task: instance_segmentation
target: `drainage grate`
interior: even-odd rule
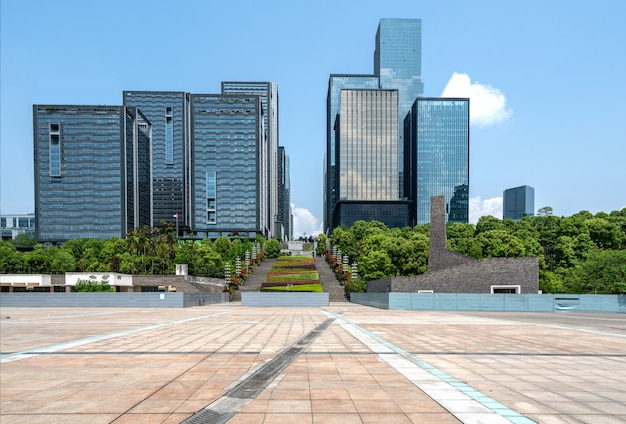
[[[224,424],[237,413],[242,407],[261,393],[280,372],[285,368],[333,322],[336,318],[329,318],[305,335],[292,345],[225,394],[202,410],[183,421],[181,424]]]

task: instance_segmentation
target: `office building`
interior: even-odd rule
[[[508,189],[503,192],[503,219],[509,218],[514,220],[518,220],[526,216],[534,216],[534,188],[526,185],[509,189]]]
[[[8,214],[0,216],[0,224],[1,240],[8,240],[15,239],[18,235],[23,234],[34,237],[35,235],[35,218],[34,214]]]
[[[269,225],[271,213],[268,202],[268,158],[260,95],[195,94],[191,96],[192,131],[192,182],[191,186],[192,202],[192,214],[191,227],[198,238],[215,238],[223,236],[238,236],[255,239],[256,234],[263,234],[266,238],[271,236]]]
[[[347,89],[340,92],[340,106],[335,128],[336,152],[337,156],[336,163],[338,179],[336,186],[338,198],[333,211],[333,222],[337,225],[351,226],[355,221],[360,219],[380,221],[391,227],[403,227],[408,225],[408,214],[407,203],[399,200],[397,179],[398,171],[398,108],[398,90],[363,90]]]
[[[189,230],[191,219],[189,183],[191,179],[191,153],[190,142],[191,138],[190,123],[190,94],[182,92],[144,91],[123,91],[123,105],[128,106],[138,107],[152,124],[152,183],[153,219],[152,226],[160,226],[163,221],[175,221],[174,215],[178,215],[179,230],[184,233]]]
[[[396,132],[397,145],[394,150],[397,157],[397,172],[395,176],[397,188],[393,193],[399,195],[394,201],[406,201],[403,179],[404,171],[404,141],[403,122],[415,99],[423,95],[423,84],[421,80],[421,19],[381,19],[375,37],[374,74],[330,74],[327,102],[327,148],[324,164],[324,231],[328,233],[339,224],[334,220],[335,216],[334,212],[340,199],[338,191],[339,179],[337,161],[340,154],[336,150],[335,130],[341,99],[341,91],[349,89],[362,89],[395,90],[397,94],[397,112],[398,118]],[[353,212],[358,215],[358,207]]]
[[[36,239],[44,243],[60,243],[70,239],[81,238],[107,239],[113,237],[124,237],[127,232],[137,227],[151,224],[151,162],[150,157],[151,123],[136,107],[113,106],[33,105],[33,112]]]
[[[412,202],[411,211],[411,225],[430,223],[430,205],[431,197],[444,196],[448,211],[448,222],[468,222],[469,176],[469,98],[417,98],[414,103],[410,112],[405,119],[405,167],[407,171],[404,181],[405,193]]]
[[[260,96],[264,126],[267,151],[264,156],[268,158],[266,169],[267,175],[266,180],[268,185],[266,194],[269,210],[268,218],[269,222],[265,224],[269,229],[269,233],[271,237],[275,237],[277,233],[276,224],[281,221],[278,218],[279,200],[278,187],[279,189],[278,162],[279,134],[279,115],[278,88],[276,83],[272,82],[221,82],[221,94],[232,94],[255,95]]]
[[[278,189],[278,221],[280,230],[277,234],[277,238],[283,241],[288,241],[293,239],[293,234],[292,217],[290,201],[291,192],[290,183],[290,160],[283,146],[279,146],[278,151],[278,174],[279,178]]]
[[[380,89],[398,89],[398,110],[399,120],[398,133],[399,177],[400,196],[405,197],[403,193],[403,178],[404,174],[403,159],[404,137],[403,123],[404,119],[409,112],[416,98],[423,96],[424,88],[421,78],[421,43],[421,19],[407,19],[385,18],[380,20],[376,35],[376,41],[374,57],[374,73],[379,79]]]

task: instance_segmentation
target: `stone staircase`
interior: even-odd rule
[[[323,257],[315,257],[315,263],[324,292],[329,292],[329,302],[347,302],[344,291],[344,287],[340,285],[339,281],[330,266]],[[264,259],[259,265],[254,268],[251,273],[246,279],[244,284],[239,287],[239,290],[235,290],[231,298],[231,302],[241,302],[241,292],[259,292],[266,277],[273,265],[275,259]]]
[[[340,283],[337,277],[331,267],[327,262],[324,257],[315,257],[315,263],[324,292],[329,292],[329,302],[349,302],[345,295],[344,287]]]

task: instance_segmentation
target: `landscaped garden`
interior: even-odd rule
[[[310,292],[323,292],[322,286],[315,266],[314,259],[309,256],[281,256],[276,259],[260,290],[266,292],[287,291]]]

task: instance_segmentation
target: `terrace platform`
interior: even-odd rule
[[[332,302],[326,307],[248,307],[233,303],[171,309],[129,308],[30,308],[6,307],[0,309],[0,424],[30,423],[344,423],[613,423],[626,422],[626,315],[571,312],[543,313],[459,312],[387,310],[342,302]]]

